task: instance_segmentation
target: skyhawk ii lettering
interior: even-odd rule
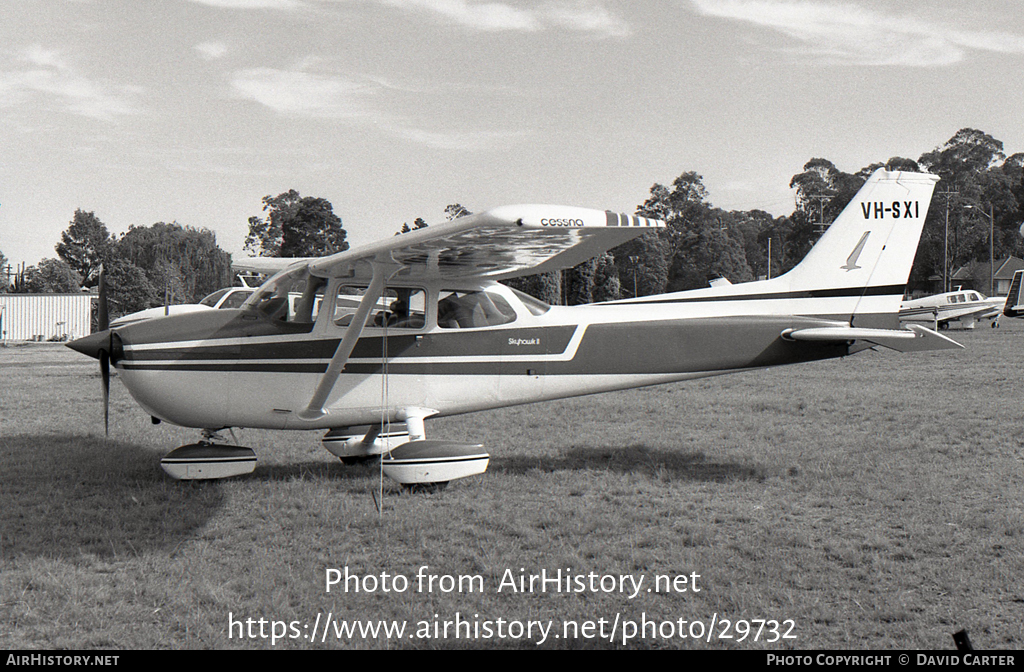
[[[104,279],[100,283],[100,331],[68,345],[99,360],[105,400],[112,366],[131,395],[153,419],[202,430],[202,441],[172,450],[160,463],[174,479],[224,478],[253,471],[256,451],[229,443],[218,431],[234,427],[324,431],[323,446],[346,463],[377,458],[383,473],[408,486],[433,485],[484,472],[490,458],[480,445],[426,439],[426,419],[846,356],[880,346],[903,352],[961,347],[922,324],[899,327],[899,310],[937,176],[878,169],[797,266],[772,279],[577,306],[550,306],[499,281],[572,268],[646,233],[665,227],[666,223],[636,215],[552,205],[503,206],[321,258],[305,259],[252,259],[235,263],[236,269],[275,273],[239,308],[178,315],[108,327]]]
[[[884,219],[888,216],[894,219],[915,219],[920,217],[920,209],[918,201],[893,201],[890,203],[876,201],[874,202],[863,202],[860,204],[864,219]]]

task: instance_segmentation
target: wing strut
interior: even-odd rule
[[[372,261],[373,274],[372,279],[340,343],[316,389],[307,407],[297,414],[302,420],[317,420],[326,414],[324,406],[341,372],[348,360],[365,326],[371,310],[383,294],[386,281],[404,267],[389,258],[385,259],[377,258]]]

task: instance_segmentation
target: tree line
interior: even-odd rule
[[[667,228],[645,235],[566,272],[522,279],[510,283],[548,302],[574,304],[706,287],[720,277],[735,283],[780,275],[798,263],[876,169],[928,172],[939,176],[909,279],[909,288],[940,291],[954,271],[972,261],[988,261],[990,251],[996,260],[1011,256],[1024,257],[1024,239],[1020,228],[1024,217],[1024,152],[1006,156],[1002,142],[981,131],[965,127],[940,146],[914,159],[897,157],[868,165],[853,173],[844,172],[825,158],[810,159],[788,185],[795,190],[795,209],[791,215],[776,217],[762,210],[726,211],[711,205],[700,174],[685,171],[669,185],[655,184],[636,214],[666,220]]]
[[[12,282],[2,290],[29,293],[72,293],[95,288],[99,281],[100,268],[104,268],[107,279],[109,305],[113,317],[165,303],[193,303],[216,289],[232,284],[231,256],[217,245],[215,235],[209,230],[162,222],[147,226],[133,226],[121,236],[112,235],[95,213],[78,209],[56,247],[57,257],[46,259],[14,275]]]
[[[665,220],[668,227],[639,237],[573,269],[511,280],[507,283],[550,303],[571,305],[705,287],[718,277],[736,283],[779,275],[796,265],[877,168],[933,173],[939,176],[910,278],[911,287],[936,288],[958,268],[973,260],[987,260],[991,249],[995,257],[1024,256],[1024,240],[1018,230],[1024,217],[1024,152],[1006,156],[1002,142],[981,131],[965,127],[940,146],[914,160],[897,156],[847,174],[825,158],[812,158],[789,183],[796,193],[793,213],[776,217],[762,210],[728,211],[713,206],[699,173],[684,171],[670,185],[654,184],[646,201],[635,210],[637,215]],[[232,283],[230,255],[218,247],[213,232],[172,223],[132,228],[120,237],[112,236],[94,213],[78,210],[56,248],[58,259],[45,259],[18,278],[13,290],[31,292],[75,291],[96,286],[100,264],[107,269],[115,311],[125,313],[165,302],[196,302],[206,294]],[[263,200],[263,216],[249,217],[245,251],[254,256],[320,256],[348,250],[347,233],[329,201],[289,191]],[[472,213],[459,203],[445,209],[448,220]],[[429,226],[421,217],[410,226],[406,223],[395,235]],[[0,274],[0,292],[8,289]],[[0,252],[0,269],[6,263]]]

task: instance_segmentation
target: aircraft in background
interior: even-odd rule
[[[202,430],[202,441],[173,450],[161,463],[174,478],[217,478],[251,472],[257,459],[252,449],[225,444],[216,432],[231,427],[327,431],[323,445],[347,461],[382,454],[382,471],[404,484],[440,483],[485,471],[490,456],[479,445],[426,440],[426,419],[843,356],[878,346],[907,351],[962,347],[920,324],[901,329],[897,316],[937,176],[879,169],[798,265],[777,278],[582,306],[552,306],[500,284],[500,280],[569,268],[645,233],[664,228],[664,222],[605,211],[559,206],[504,206],[318,259],[272,261],[287,267],[266,281],[240,309],[199,312],[106,329],[68,345],[100,361],[107,400],[110,363],[138,404],[155,419]]]
[[[1024,316],[1024,297],[1022,297],[1022,280],[1024,280],[1024,269],[1015,272],[1012,281],[1003,309],[1003,314],[1009,317],[1019,318]]]
[[[195,304],[170,304],[147,309],[122,316],[110,322],[110,328],[122,327],[135,322],[171,316],[219,309],[238,308],[254,293],[255,289],[251,287],[231,287],[218,290],[208,295]]]
[[[988,298],[976,291],[958,289],[954,291],[902,302],[899,314],[901,323],[929,323],[940,329],[958,326],[965,329],[973,329],[978,321],[985,319],[993,320],[991,327],[998,327],[998,319],[1006,297],[994,297]]]

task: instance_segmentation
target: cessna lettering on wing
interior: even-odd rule
[[[893,201],[889,204],[879,201],[875,202],[864,202],[860,204],[864,219],[884,219],[888,215],[894,219],[905,218],[919,218],[919,205],[918,201]]]
[[[586,225],[582,219],[564,219],[544,218],[540,220],[541,226],[562,227],[582,227]]]

